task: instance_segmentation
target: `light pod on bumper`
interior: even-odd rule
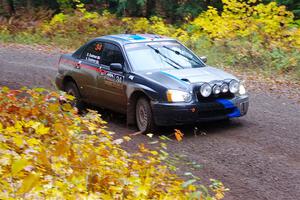
[[[202,84],[200,88],[200,92],[203,97],[207,97],[211,95],[212,91],[212,90],[211,86],[207,83],[203,83],[205,84]]]
[[[235,80],[231,80],[229,83],[229,91],[232,93],[237,93],[239,90],[239,86],[240,86],[239,82]]]
[[[219,94],[221,91],[221,89],[219,85],[214,85],[212,90],[213,94]]]
[[[228,84],[224,83],[221,85],[221,92],[223,93],[227,93],[229,89],[229,88]]]

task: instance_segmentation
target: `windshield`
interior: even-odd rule
[[[142,43],[126,44],[125,48],[130,62],[135,71],[142,71],[163,70],[173,69],[190,68],[197,68],[205,66],[205,64],[189,50],[178,42],[173,42],[167,41],[169,42],[154,42]]]

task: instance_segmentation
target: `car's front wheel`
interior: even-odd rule
[[[84,104],[80,98],[80,93],[75,83],[73,82],[67,82],[67,83],[64,88],[66,93],[75,97],[75,98],[71,103],[72,106],[76,107],[80,111],[84,110]]]
[[[136,121],[138,129],[143,133],[147,133],[151,132],[155,130],[155,124],[153,118],[152,112],[149,101],[146,98],[142,97],[143,98],[139,98],[136,104]]]

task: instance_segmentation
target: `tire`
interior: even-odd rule
[[[140,132],[144,133],[148,133],[154,131],[156,127],[154,122],[153,117],[152,111],[148,100],[146,98],[142,97],[143,98],[139,98],[136,104],[136,110],[135,108],[136,118],[136,123],[138,128]]]
[[[78,112],[82,112],[85,108],[85,106],[81,99],[81,96],[77,86],[74,82],[70,81],[69,83],[68,81],[64,88],[66,93],[75,97],[75,100],[71,102],[71,104],[72,106],[77,108],[80,111]]]

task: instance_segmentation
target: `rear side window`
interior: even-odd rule
[[[103,48],[103,43],[99,42],[95,42],[91,44],[82,52],[81,59],[83,59],[87,61],[95,64],[99,64],[101,63]]]
[[[105,43],[103,52],[101,62],[101,64],[108,66],[112,63],[119,63],[123,65],[124,63],[124,59],[121,51],[119,47],[115,45],[109,43]]]

